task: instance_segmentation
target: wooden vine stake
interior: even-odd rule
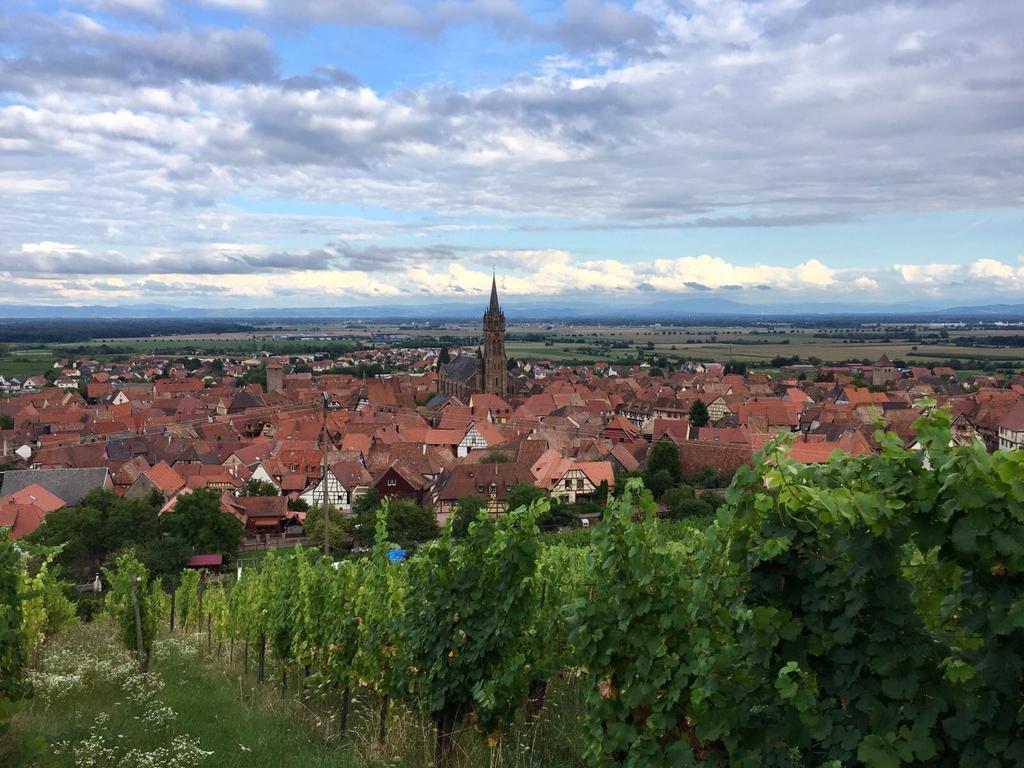
[[[143,634],[138,592],[139,576],[133,576],[131,582],[131,594],[133,606],[137,650],[139,659],[140,671],[144,674],[148,672],[148,660],[143,640]]]

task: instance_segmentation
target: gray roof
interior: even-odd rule
[[[444,367],[444,378],[448,380],[462,382],[467,382],[478,372],[480,362],[478,357],[471,355],[460,355]]]
[[[425,408],[437,408],[454,399],[451,395],[440,393],[438,393],[431,398],[426,404]]]
[[[106,467],[94,468],[15,470],[7,471],[4,475],[0,496],[6,496],[21,490],[33,484],[37,484],[64,500],[68,506],[77,505],[92,489],[104,487],[108,484],[108,471]]]

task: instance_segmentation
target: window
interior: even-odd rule
[[[583,490],[584,488],[584,480],[582,479],[577,479],[577,485],[576,483],[577,490]]]
[[[491,483],[489,487],[489,491],[492,495],[496,494],[497,488],[496,484],[492,483]]]
[[[567,490],[571,490],[572,488],[572,480],[570,479],[566,479],[565,482],[565,489]]]
[[[387,486],[390,487],[395,487],[397,484],[397,480],[394,478],[388,478],[387,482]]]

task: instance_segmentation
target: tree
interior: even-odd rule
[[[699,399],[695,399],[691,406],[688,417],[691,424],[698,428],[707,426],[710,420],[708,409],[705,403]]]
[[[666,517],[674,518],[677,516],[672,513],[673,508],[681,504],[694,498],[694,492],[692,486],[686,485],[678,485],[666,491],[662,496],[661,503],[665,507]]]
[[[0,413],[0,430],[8,430],[14,428],[14,419],[9,415],[4,413]]]
[[[379,493],[376,488],[370,488],[366,492],[353,502],[352,509],[352,513],[358,520],[364,518],[368,514],[372,515],[379,505],[381,498]],[[372,541],[372,529],[370,535]],[[371,525],[371,529],[375,526]]]
[[[178,497],[173,510],[161,517],[161,528],[164,538],[177,543],[182,567],[187,556],[198,554],[222,554],[227,562],[232,560],[237,550],[239,541],[244,534],[244,528],[235,517],[222,511],[218,494],[214,490],[200,489]]]
[[[678,448],[673,442],[662,441],[654,444],[648,454],[645,475],[649,477],[662,470],[668,471],[673,485],[681,481],[682,473]]]
[[[480,464],[488,464],[507,463],[509,460],[508,455],[501,451],[496,450],[489,453],[481,459]]]
[[[452,536],[463,537],[467,535],[469,526],[478,516],[481,511],[487,509],[488,504],[485,499],[477,495],[467,495],[457,501],[452,513]]]
[[[264,363],[257,367],[248,369],[242,376],[237,379],[236,384],[239,387],[244,387],[254,383],[258,384],[262,387],[263,391],[267,391],[267,377],[266,364]]]
[[[439,533],[436,518],[432,510],[426,509],[409,500],[388,499],[386,522],[389,539],[403,547],[411,547],[437,537]],[[355,516],[354,533],[356,541],[364,546],[369,546],[374,539],[377,506],[367,508],[366,504]]]
[[[108,491],[97,489],[90,492],[77,507],[65,507],[48,514],[39,528],[28,537],[32,543],[63,547],[56,561],[76,578],[91,578],[100,566],[112,564],[112,555],[127,549],[138,549],[143,560],[148,563],[142,551],[149,551],[160,538],[160,526],[155,509],[144,501],[123,499]],[[181,565],[177,565],[171,570],[177,570]]]
[[[697,473],[692,478],[692,482],[695,487],[704,489],[719,488],[728,484],[722,478],[718,471],[713,467],[706,465],[699,469]]]
[[[331,555],[335,558],[341,557],[351,551],[354,543],[354,519],[345,515],[339,510],[332,507],[328,514],[329,539]],[[323,517],[322,508],[314,507],[307,515],[305,528],[306,534],[310,541],[310,546],[320,551],[323,551]]]
[[[279,496],[279,490],[277,486],[270,482],[257,480],[259,479],[251,478],[246,480],[241,489],[239,495],[245,497],[270,496]]]
[[[665,506],[664,517],[673,520],[679,520],[694,517],[710,517],[715,512],[715,507],[707,502],[704,498],[697,499],[691,486],[678,486],[664,494],[662,501]]]
[[[507,497],[507,503],[509,511],[523,507],[529,506],[535,502],[547,498],[548,495],[546,491],[533,485],[525,483],[520,483],[509,489]]]
[[[646,487],[650,490],[655,498],[659,499],[670,489],[675,485],[675,479],[668,469],[658,469],[657,471],[645,474],[644,482]]]
[[[450,363],[451,359],[447,345],[442,345],[439,352],[437,364],[437,368],[439,371],[441,367]]]

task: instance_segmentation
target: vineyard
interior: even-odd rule
[[[243,669],[280,696],[319,692],[317,720],[330,743],[344,743],[356,702],[372,702],[374,739],[385,743],[401,712],[423,724],[434,766],[466,765],[469,740],[485,745],[490,765],[544,765],[524,756],[521,737],[543,719],[556,690],[582,715],[567,764],[644,767],[701,765],[786,767],[1024,766],[1024,455],[986,452],[981,445],[951,447],[949,415],[940,409],[917,422],[917,450],[880,431],[881,452],[817,465],[793,464],[773,445],[734,478],[716,523],[672,530],[659,520],[649,492],[632,480],[588,535],[560,541],[538,535],[543,502],[491,520],[483,513],[460,538],[447,534],[405,558],[389,541],[381,510],[373,550],[363,558],[333,563],[310,549],[268,558],[238,578],[201,580],[196,571],[185,572],[171,596],[128,554],[107,575],[106,611],[144,674],[156,640],[170,631],[199,643],[210,663]],[[40,558],[0,542],[0,716],[7,716],[30,694],[29,660],[74,614]]]

